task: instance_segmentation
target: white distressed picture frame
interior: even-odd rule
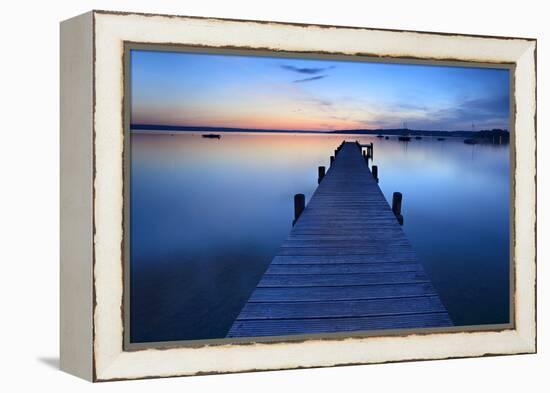
[[[93,11],[61,23],[61,369],[91,381],[97,381],[265,370],[375,363],[398,361],[529,353],[536,351],[536,39],[488,37],[265,22]],[[514,137],[511,141],[511,149],[514,153],[512,232],[515,291],[513,295],[514,313],[514,328],[497,331],[456,332],[396,335],[358,338],[310,339],[306,341],[210,345],[124,351],[123,295],[124,291],[123,251],[124,63],[124,42],[231,48],[326,54],[514,64]]]

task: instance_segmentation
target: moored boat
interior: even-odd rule
[[[205,138],[220,139],[221,137],[221,135],[217,134],[203,134],[202,137]]]

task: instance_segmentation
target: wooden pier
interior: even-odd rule
[[[368,166],[368,156],[363,156],[361,145],[347,141],[338,148],[329,170],[319,174],[319,185],[308,204],[295,221],[293,228],[230,329],[227,337],[249,337],[360,331],[370,330],[453,326],[449,316],[396,218],[396,214],[388,204]]]

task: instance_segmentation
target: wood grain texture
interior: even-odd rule
[[[385,198],[367,166],[360,147],[355,143],[345,142],[339,150],[333,163],[253,292],[229,331],[228,337],[276,336],[294,334],[345,332],[369,330],[452,326],[452,321]]]

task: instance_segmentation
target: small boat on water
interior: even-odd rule
[[[221,135],[217,134],[202,134],[203,139],[204,138],[219,139],[221,138]]]
[[[378,136],[377,134],[377,138],[383,138],[384,136],[379,134]]]
[[[407,142],[411,140],[412,139],[408,136],[400,136],[399,135],[398,140],[401,141]]]
[[[446,139],[442,137],[438,137],[437,140],[440,141],[442,141]]]
[[[416,140],[420,140],[423,138],[420,136],[416,136],[415,138]]]
[[[478,140],[473,138],[468,138],[463,140],[465,144],[474,145],[478,143]]]
[[[387,136],[386,135],[385,140],[389,140],[389,136]]]

